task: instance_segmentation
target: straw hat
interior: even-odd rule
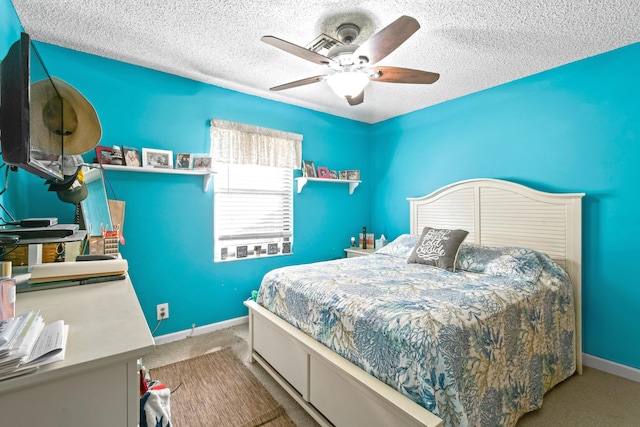
[[[83,154],[94,148],[99,142],[101,138],[101,126],[96,111],[88,100],[78,91],[74,87],[60,79],[51,77],[56,90],[62,99],[62,105],[56,101],[57,97],[48,80],[42,80],[32,84],[30,98],[32,131],[35,134],[33,140],[36,148],[48,153],[63,154],[60,145],[60,135],[63,135],[64,155],[70,155]]]

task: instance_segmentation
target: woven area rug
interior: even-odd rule
[[[171,424],[175,427],[189,427],[234,426],[253,427],[257,426],[278,427],[296,427],[286,414],[283,407],[273,398],[255,377],[234,354],[230,349],[226,348],[221,350],[172,364],[149,370],[152,379],[162,382],[173,392],[170,397]]]

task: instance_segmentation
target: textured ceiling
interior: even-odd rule
[[[369,123],[377,122],[640,41],[640,6],[637,0],[429,0],[338,1],[332,0],[229,1],[194,0],[12,0],[25,31],[36,40],[134,64],[243,92]],[[292,81],[325,73],[330,69],[304,60],[261,42],[261,35],[272,35],[304,47],[323,32],[335,38],[337,26],[345,22],[355,23],[362,28],[358,44],[402,15],[408,15],[417,19],[422,27],[403,44],[378,64],[410,68],[440,73],[440,79],[432,85],[397,84],[373,82],[366,88],[364,103],[354,106],[339,98],[322,82],[272,93],[268,88]]]

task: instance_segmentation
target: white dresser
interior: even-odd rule
[[[139,358],[153,351],[155,345],[131,282],[127,276],[125,280],[22,293],[17,295],[16,312],[21,313],[38,307],[46,323],[62,319],[69,327],[66,353],[64,361],[42,366],[36,372],[0,382],[0,424],[13,427],[44,426],[86,426],[99,427],[126,426],[133,427],[139,425]]]

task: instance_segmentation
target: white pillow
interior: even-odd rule
[[[402,234],[394,240],[375,252],[377,254],[392,256],[407,259],[411,253],[413,249],[417,243],[420,236],[411,234]]]

